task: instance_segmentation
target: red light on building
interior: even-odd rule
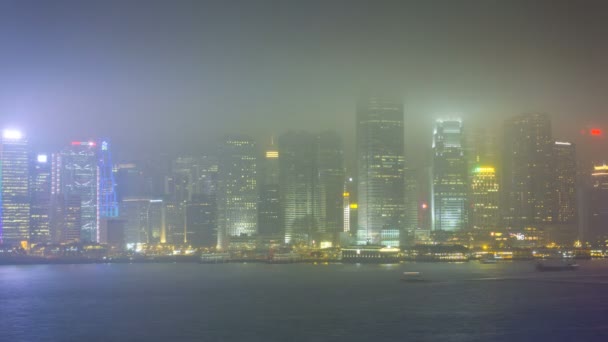
[[[601,136],[602,134],[602,130],[597,128],[592,128],[594,129],[590,129],[590,134],[593,136]]]
[[[71,142],[71,145],[74,146],[78,146],[82,144],[83,143],[76,141]]]
[[[422,203],[421,208],[423,209],[427,209],[428,207],[427,203]]]

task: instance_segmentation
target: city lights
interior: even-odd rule
[[[8,129],[4,129],[6,130],[3,130],[3,138],[9,140],[18,140],[22,139],[23,136],[21,132],[17,130]]]

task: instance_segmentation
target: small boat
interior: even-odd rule
[[[401,281],[408,282],[425,282],[428,281],[422,278],[420,272],[403,272],[403,274],[401,278]]]
[[[571,261],[560,260],[558,261],[552,261],[538,262],[536,266],[536,270],[541,272],[550,271],[573,271],[578,269],[579,265]]]
[[[492,255],[493,256],[482,257],[484,258],[479,259],[480,263],[485,264],[494,264],[498,262],[497,258],[496,257]]]

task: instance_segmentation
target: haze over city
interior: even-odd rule
[[[208,1],[204,0],[0,0],[0,340],[28,341],[478,341],[607,341],[608,227],[608,1],[452,0],[406,1],[286,0]]]
[[[248,133],[261,143],[289,129],[336,129],[345,138],[348,156],[352,158],[356,98],[367,89],[382,88],[403,96],[407,155],[416,163],[428,163],[433,119],[448,116],[463,117],[466,127],[483,126],[500,133],[503,119],[531,111],[551,114],[556,137],[577,143],[581,157],[588,159],[601,148],[579,133],[593,126],[606,127],[608,47],[603,35],[607,5],[601,1],[587,1],[581,6],[568,1],[497,1],[417,2],[385,1],[375,4],[364,1],[211,2],[193,1],[108,1],[91,3],[78,1],[3,1],[0,5],[0,38],[2,42],[0,104],[3,123],[26,130],[34,146],[57,148],[69,140],[103,136],[114,140],[121,160],[143,154],[196,152],[212,143],[224,133]]]

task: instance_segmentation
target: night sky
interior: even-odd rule
[[[595,126],[608,130],[608,1],[368,1],[150,1],[48,1],[0,0],[0,125],[23,129],[37,149],[54,150],[70,141],[101,136],[111,138],[122,160],[159,152],[203,152],[223,133],[247,133],[263,143],[289,129],[336,129],[346,138],[348,154],[352,154],[356,97],[365,89],[387,88],[404,94],[407,150],[411,159],[419,163],[430,146],[432,119],[444,116],[462,116],[467,126],[481,126],[500,134],[501,122],[508,117],[526,112],[544,112],[552,115],[555,137],[575,141],[583,158],[608,159],[608,145],[605,139],[593,139],[581,132]]]

